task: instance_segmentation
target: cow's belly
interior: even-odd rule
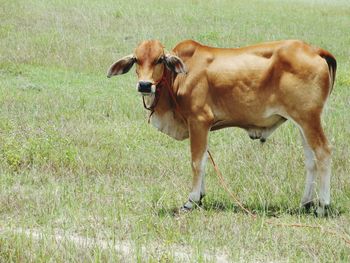
[[[161,115],[155,112],[151,117],[150,122],[150,123],[160,131],[177,140],[183,140],[189,137],[189,132],[187,127],[180,121],[174,117],[174,113],[171,111],[167,111],[167,112]]]
[[[224,120],[219,120],[215,122],[211,129],[212,130],[216,130],[228,127],[239,127],[247,131],[250,138],[255,139],[260,139],[264,142],[268,136],[284,122],[287,120],[279,115],[275,114],[266,118],[262,117],[257,119],[253,118],[252,119],[246,118],[248,119]]]

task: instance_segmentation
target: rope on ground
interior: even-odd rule
[[[296,223],[291,224],[281,223],[275,222],[270,219],[271,220],[264,221],[268,224],[273,226],[286,227],[294,227],[303,228],[318,229],[323,232],[336,237],[342,240],[349,246],[350,246],[350,238],[332,229],[328,229],[321,226]],[[218,177],[220,183],[229,196],[231,196],[231,197],[238,206],[250,216],[254,219],[257,219],[257,215],[254,214],[246,208],[244,206],[240,200],[230,191],[224,178],[222,174],[214,160],[212,155],[210,151],[208,150],[208,154],[215,171]]]

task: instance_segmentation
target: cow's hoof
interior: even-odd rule
[[[179,213],[187,213],[191,211],[192,211],[193,208],[191,208],[187,206],[183,205],[185,206],[183,206],[179,209]]]
[[[304,207],[306,211],[309,212],[310,212],[312,207],[314,207],[314,202],[312,201],[305,203],[302,204],[303,209]]]
[[[188,200],[180,209],[181,212],[188,212],[193,210],[193,209],[201,207],[202,203],[201,200],[197,202],[191,201],[193,200]]]
[[[315,216],[320,217],[327,217],[329,214],[329,205],[325,205],[323,206],[319,205],[315,211]]]

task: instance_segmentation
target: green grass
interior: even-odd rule
[[[350,248],[341,239],[318,230],[274,227],[263,223],[270,217],[281,223],[301,222],[334,229],[349,236],[350,222],[350,123],[350,51],[349,47],[350,5],[347,1],[167,1],[7,1],[0,1],[0,262],[70,262],[181,261],[175,252],[190,251],[189,261],[215,261],[215,254],[224,253],[229,261],[346,262],[350,261]],[[134,88],[136,79],[133,73],[110,80],[106,79],[106,72],[110,64],[120,57],[131,53],[139,42],[151,38],[159,39],[169,51],[178,41],[189,38],[220,47],[242,46],[264,41],[292,38],[297,38],[329,50],[337,57],[339,67],[336,84],[323,117],[326,133],[333,146],[332,217],[320,219],[299,209],[299,203],[303,189],[305,176],[303,151],[298,131],[291,123],[283,124],[265,145],[250,140],[245,131],[237,129],[227,129],[211,133],[210,148],[231,189],[242,201],[245,206],[259,215],[259,219],[255,221],[240,211],[219,184],[213,169],[209,163],[207,167],[207,196],[202,210],[179,216],[173,213],[187,199],[191,180],[190,158],[188,141],[178,142],[158,132],[148,124],[141,100]],[[82,246],[72,241],[70,237],[75,235],[110,242],[129,242],[132,249],[129,256],[120,253],[111,246]],[[18,229],[42,232],[41,238],[30,237]],[[67,238],[58,242],[54,237],[56,232],[63,233]]]

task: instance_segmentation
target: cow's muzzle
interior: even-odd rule
[[[151,82],[147,81],[139,81],[137,87],[138,92],[142,93],[143,96],[147,96],[150,95],[155,94],[156,90],[156,86]]]

